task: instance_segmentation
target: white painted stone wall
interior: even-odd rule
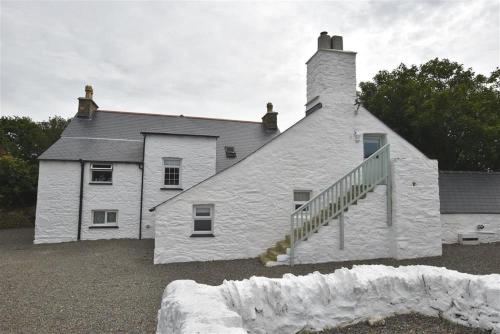
[[[90,184],[90,162],[85,162],[84,169],[81,240],[86,240],[124,238],[138,238],[139,226],[140,190],[141,172],[138,164],[118,163],[113,163],[113,183],[109,185]],[[47,161],[40,161],[35,237],[34,243],[48,243],[72,241],[77,241],[79,209],[80,181],[81,170],[79,162]],[[92,210],[118,210],[118,229],[90,229],[92,222]]]
[[[433,266],[401,266],[397,268],[379,265],[356,265],[351,269],[341,268],[330,274],[311,273],[305,276],[286,274],[281,278],[252,277],[241,281],[225,280],[220,286],[210,286],[190,280],[178,280],[170,283],[165,289],[158,314],[157,334],[217,333],[222,334],[262,334],[266,333],[281,334],[322,331],[327,328],[342,327],[365,321],[380,320],[394,315],[416,313],[440,318],[469,327],[482,329],[485,333],[500,334],[500,274],[472,275]]]
[[[50,243],[72,241],[77,239],[78,214],[79,206],[80,162],[46,161],[40,161],[39,166],[39,172],[34,243]]]
[[[91,184],[90,163],[86,162],[84,169],[84,181],[82,209],[82,223],[81,240],[87,240],[126,238],[137,239],[139,235],[140,185],[141,187],[141,171],[139,164],[131,163],[113,163],[113,180],[111,185],[97,184]],[[90,228],[93,224],[92,210],[118,210],[117,221],[118,228]]]
[[[480,243],[500,242],[500,214],[441,214],[442,230],[442,240],[444,244],[458,243],[458,233],[468,233],[473,232],[477,233]],[[484,229],[480,230],[476,229],[478,225],[484,225]]]
[[[440,207],[438,177],[438,164],[436,160],[418,159],[410,156],[402,157],[393,160],[393,202],[394,234],[395,240],[394,247],[394,257],[399,259],[410,258],[438,256],[442,255],[441,228]]]
[[[357,205],[351,206],[344,216],[344,249],[340,250],[339,220],[337,219],[331,221],[328,226],[322,227],[321,231],[312,235],[307,241],[302,241],[297,247],[295,251],[295,263],[317,263],[335,261],[345,261],[362,258],[364,259],[387,258],[392,256],[391,244],[393,241],[392,232],[392,228],[387,225],[386,191],[386,187],[382,185],[377,187],[373,192],[369,192],[366,198],[358,201]]]
[[[142,235],[143,238],[154,238],[155,228],[154,213],[149,212],[150,208],[176,195],[182,191],[178,190],[161,190],[164,186],[164,176],[163,157],[170,157],[182,158],[181,171],[181,180],[183,189],[189,188],[214,174],[216,170],[216,137],[186,136],[160,135],[150,134],[146,136],[145,148],[144,175],[144,187]]]
[[[256,257],[289,232],[289,216],[292,210],[292,195],[294,189],[309,189],[316,193],[326,188],[363,160],[363,147],[362,136],[358,141],[354,133],[385,133],[391,146],[394,178],[394,230],[398,233],[391,244],[392,256],[400,258],[437,255],[441,253],[437,163],[428,159],[363,108],[356,111],[353,100],[349,103],[338,103],[350,96],[354,97],[355,83],[338,84],[338,80],[355,80],[352,75],[353,69],[337,70],[354,62],[355,53],[320,51],[308,62],[308,86],[308,96],[326,92],[326,97],[320,96],[323,107],[302,120],[256,152],[232,167],[199,184],[156,209],[155,263],[215,260]],[[190,238],[192,227],[192,205],[202,203],[215,204],[214,238]],[[363,259],[365,255],[361,251],[353,254],[354,259]],[[421,234],[425,234],[428,243],[423,246]],[[343,79],[335,73],[344,73]],[[374,246],[378,240],[374,240],[369,246]],[[318,244],[318,254],[323,250]],[[316,73],[313,81],[311,73]]]

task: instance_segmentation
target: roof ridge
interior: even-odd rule
[[[194,116],[174,115],[167,114],[149,113],[134,112],[126,111],[107,110],[103,110],[99,109],[97,112],[119,113],[125,114],[144,115],[152,116],[171,117],[182,118],[180,117],[194,119],[212,120],[219,121],[238,122],[245,123],[260,124],[262,123],[257,121],[239,120],[232,119],[214,118],[206,117]]]

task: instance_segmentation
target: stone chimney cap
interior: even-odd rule
[[[86,85],[85,88],[85,98],[88,99],[92,99],[93,97],[93,89],[91,85]]]
[[[267,105],[267,112],[269,113],[273,112],[273,104],[270,102],[268,102]]]

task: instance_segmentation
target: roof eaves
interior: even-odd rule
[[[119,163],[125,163],[138,164],[142,163],[142,161],[136,160],[119,160],[99,159],[74,159],[66,158],[68,159],[56,158],[44,158],[40,156],[36,159],[43,161],[72,161],[76,162],[80,161],[87,162],[98,162]]]

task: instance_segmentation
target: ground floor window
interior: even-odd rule
[[[193,205],[193,236],[200,235],[213,235],[214,211],[214,206],[210,204],[205,204],[201,205]]]
[[[113,226],[117,225],[117,217],[118,211],[116,210],[94,210],[93,213],[93,225],[100,226]]]
[[[310,190],[294,190],[294,195],[293,193],[294,201],[294,210],[296,210],[310,200],[311,198],[312,191]],[[306,208],[302,211],[307,212],[308,208]]]

